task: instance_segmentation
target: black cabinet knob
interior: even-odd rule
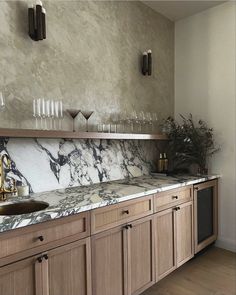
[[[122,228],[127,229],[129,229],[129,227],[130,226],[126,225]]]
[[[198,187],[194,187],[194,190],[199,190],[199,188]]]
[[[42,242],[43,240],[44,242],[44,237],[43,236],[39,236],[38,239],[38,240]]]
[[[178,196],[176,195],[171,197],[173,198],[171,199],[178,199]]]
[[[133,227],[132,224],[127,225],[130,227],[128,228],[132,228]]]
[[[48,260],[48,256],[49,255],[45,254],[43,256],[45,260]]]
[[[41,256],[36,259],[39,261],[37,262],[42,263],[43,258],[41,257],[43,256]]]

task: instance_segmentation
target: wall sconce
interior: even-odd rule
[[[46,39],[46,12],[45,8],[42,7],[42,3],[40,0],[36,0],[36,4],[35,7],[32,5],[28,7],[28,19],[29,31],[29,35],[32,40],[37,41],[41,40]]]
[[[142,61],[142,74],[144,75],[148,74],[150,77],[152,73],[152,51],[150,50],[146,51],[148,52],[143,52]]]

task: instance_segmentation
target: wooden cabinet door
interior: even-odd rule
[[[86,238],[66,245],[47,252],[48,259],[46,260],[48,264],[48,289],[50,295],[91,295],[91,269],[90,246],[90,238]]]
[[[92,237],[92,295],[126,295],[126,280],[127,276],[126,263],[125,265],[127,251],[125,246],[126,242],[126,230],[121,227],[116,227],[116,228],[97,234]]]
[[[184,204],[183,204],[178,207],[178,209],[175,214],[176,214],[176,255],[177,267],[178,267],[193,257],[193,244],[193,206],[192,202],[188,202]]]
[[[127,246],[128,251],[127,255],[128,259],[128,295],[134,295],[142,293],[146,289],[151,286],[155,282],[154,269],[154,239],[153,220],[153,216],[150,217],[142,218],[128,225],[129,229],[126,230],[127,234]]]
[[[0,268],[0,294],[3,295],[47,295],[43,293],[43,288],[42,288],[44,277],[42,274],[42,272],[44,265],[41,261],[41,263],[38,262],[37,257],[32,257]]]
[[[155,255],[156,277],[156,282],[163,278],[170,273],[176,268],[176,255],[175,250],[176,252],[175,238],[176,234],[175,219],[175,209],[171,208],[155,214],[154,219],[155,243]]]

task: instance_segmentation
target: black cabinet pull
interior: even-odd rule
[[[199,188],[198,187],[194,187],[194,190],[199,190]]]
[[[48,256],[49,255],[45,254],[43,256],[45,260],[48,260]]]
[[[180,210],[180,207],[177,207],[177,210]]]
[[[42,242],[43,240],[44,242],[44,237],[43,236],[39,236],[38,239],[38,240]]]
[[[129,229],[129,227],[130,226],[126,225],[122,228],[127,229]]]
[[[171,199],[178,199],[178,196],[176,195],[171,197],[173,198]]]
[[[37,262],[42,263],[43,258],[41,257],[43,256],[41,256],[36,259],[39,261]]]
[[[133,227],[132,224],[127,225],[131,228]]]
[[[172,209],[175,211],[177,211],[179,209],[176,207]]]
[[[123,210],[123,214],[129,214],[129,210]]]

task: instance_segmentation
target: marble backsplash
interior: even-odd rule
[[[150,170],[154,168],[159,152],[158,144],[154,141],[120,140],[76,140],[54,139],[34,139],[0,138],[0,155],[7,153],[10,157],[12,161],[12,167],[11,171],[7,171],[7,176],[16,179],[17,184],[23,183],[29,185],[32,192],[40,192],[69,187],[76,186],[86,185],[131,177],[136,177],[149,174]]]

